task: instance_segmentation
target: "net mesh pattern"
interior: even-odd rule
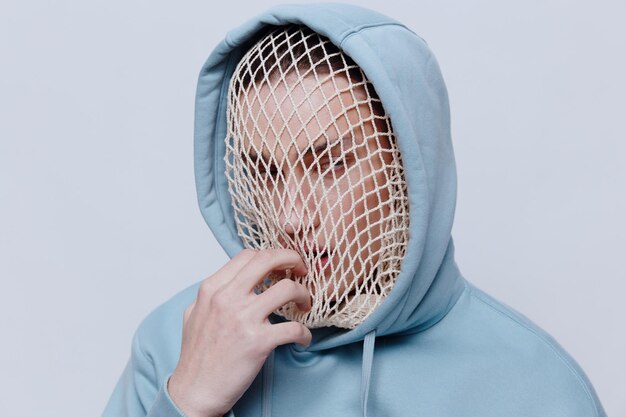
[[[406,251],[409,219],[407,195],[400,152],[396,144],[391,123],[373,87],[357,64],[325,37],[302,25],[273,26],[246,53],[239,62],[229,83],[225,163],[228,186],[234,208],[237,231],[245,246],[252,249],[289,248],[299,253],[310,271],[304,276],[291,275],[291,271],[270,273],[254,290],[258,295],[280,279],[291,279],[306,286],[312,295],[312,310],[303,313],[292,301],[273,312],[312,328],[331,326],[353,328],[363,321],[383,300],[393,287]]]

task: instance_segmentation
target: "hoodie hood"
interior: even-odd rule
[[[367,345],[367,337],[415,333],[432,326],[448,312],[463,290],[463,281],[454,259],[454,247],[451,234],[456,202],[456,171],[450,131],[450,118],[447,91],[436,59],[424,40],[401,23],[380,13],[359,6],[337,3],[309,3],[274,6],[231,30],[210,54],[200,71],[196,95],[194,145],[195,175],[198,200],[203,217],[230,258],[245,247],[238,236],[225,171],[225,144],[228,83],[239,60],[271,25],[302,24],[325,36],[358,64],[371,82],[392,122],[404,163],[409,200],[410,226],[407,252],[393,290],[370,316],[353,330],[330,327],[311,329],[313,340],[306,349],[294,344],[294,349],[318,351],[364,340]],[[272,314],[269,319],[274,322],[285,321],[282,317]]]

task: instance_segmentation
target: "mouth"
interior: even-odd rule
[[[320,271],[325,268],[329,261],[329,255],[328,251],[324,251],[322,252],[311,252],[312,260],[317,270]]]
[[[310,248],[305,247],[305,252],[310,260],[314,267],[318,272],[325,268],[328,263],[330,259],[330,250],[325,250],[319,251],[314,248],[308,249]]]

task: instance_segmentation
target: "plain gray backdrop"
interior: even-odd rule
[[[0,416],[96,416],[101,413],[130,354],[131,334],[150,311],[185,287],[210,275],[228,259],[200,216],[195,194],[192,158],[194,96],[198,72],[205,59],[227,31],[277,2],[259,1],[155,1],[3,0],[0,10],[0,329]],[[401,21],[425,38],[438,58],[450,95],[453,139],[458,171],[458,200],[453,234],[459,267],[467,279],[529,317],[555,337],[586,371],[610,416],[626,416],[626,319],[624,256],[626,232],[626,144],[626,25],[626,1],[384,1],[359,2]]]

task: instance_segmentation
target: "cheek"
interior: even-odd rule
[[[322,210],[327,219],[322,219],[323,229],[332,246],[342,253],[349,252],[351,258],[361,264],[377,262],[377,256],[372,256],[380,250],[382,237],[383,222],[388,216],[390,209],[389,205],[390,193],[387,185],[386,174],[382,171],[372,175],[373,170],[368,163],[366,167],[355,167],[347,172],[332,188],[326,191],[327,210]]]
[[[346,172],[329,187],[325,187],[322,191],[323,195],[322,199],[324,202],[320,211],[322,217],[320,223],[332,247],[343,247],[353,239],[355,226],[359,215],[363,211],[363,185],[358,174],[358,169],[353,169]]]
[[[378,262],[379,255],[382,245],[383,233],[385,222],[388,217],[390,209],[389,204],[389,191],[384,173],[378,173],[371,176],[364,182],[362,200],[357,206],[356,213],[358,217],[355,223],[355,235],[359,234],[355,240],[358,244],[353,245],[353,250],[355,254],[359,251],[358,257],[370,267]]]

